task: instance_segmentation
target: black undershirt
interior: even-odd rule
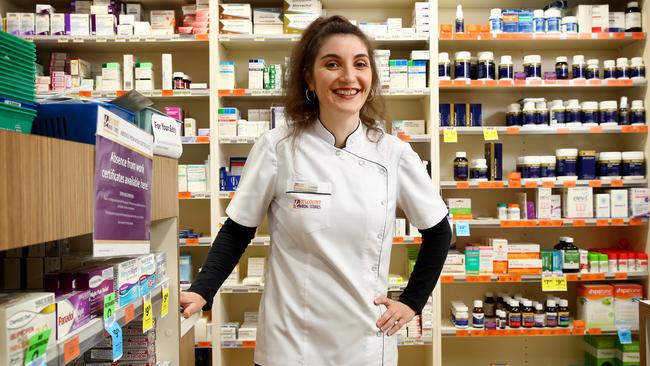
[[[204,264],[188,291],[197,293],[207,301],[204,310],[210,310],[214,296],[239,261],[246,248],[255,235],[256,228],[243,226],[228,218],[218,233],[214,241]],[[398,299],[405,304],[420,314],[440,275],[446,258],[452,233],[446,217],[436,225],[428,229],[420,230],[422,237],[422,242],[416,264],[405,289]]]

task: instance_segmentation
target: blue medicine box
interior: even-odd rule
[[[241,177],[240,175],[229,175],[229,170],[225,167],[221,167],[219,172],[220,182],[220,191],[236,191]]]

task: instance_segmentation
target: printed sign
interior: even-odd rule
[[[176,119],[166,116],[154,114],[151,121],[154,138],[154,143],[153,148],[154,154],[178,159],[183,153],[181,138],[181,124]]]

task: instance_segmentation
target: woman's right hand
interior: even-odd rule
[[[196,293],[192,292],[181,291],[180,296],[180,305],[183,309],[183,314],[184,318],[188,318],[198,311],[200,311],[207,302],[202,296]]]

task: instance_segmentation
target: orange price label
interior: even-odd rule
[[[491,185],[490,189],[491,188],[501,189],[505,187],[505,185],[503,181],[494,181],[496,182],[491,182],[490,181]]]
[[[586,323],[585,320],[574,320],[573,322],[573,326],[576,327],[580,327],[584,328],[586,327]]]
[[[538,182],[536,181],[526,181],[525,183],[525,187],[528,188],[537,188],[538,186]]]
[[[407,134],[398,134],[398,138],[403,141],[406,142],[410,142],[411,140],[411,136]]]
[[[564,221],[562,220],[552,220],[552,226],[557,227],[563,226],[564,225]]]
[[[470,336],[473,337],[482,337],[486,335],[484,330],[473,330],[470,332]]]
[[[623,185],[623,180],[611,180],[610,184],[612,188],[613,187],[622,187]]]
[[[174,95],[174,91],[172,90],[162,90],[162,96],[165,97],[172,97]]]
[[[609,220],[605,219],[600,219],[596,221],[596,226],[609,226]]]
[[[232,95],[232,90],[226,89],[219,89],[218,92],[218,96],[228,96]]]
[[[614,277],[618,280],[627,280],[628,278],[628,273],[624,273],[625,272],[621,273],[615,273]]]
[[[508,182],[508,186],[511,188],[520,188],[521,186],[521,179],[509,179]]]
[[[585,328],[583,327],[574,327],[572,331],[572,334],[575,335],[584,335],[585,333]]]
[[[566,329],[567,328],[563,329],[555,329],[555,334],[558,335],[570,335],[571,333],[570,329]]]
[[[497,278],[497,282],[522,282],[522,277],[519,275],[510,275],[508,276],[498,276]]]
[[[489,329],[491,330],[485,330],[485,335],[488,336],[499,336],[500,334],[499,330],[495,330]]]
[[[540,86],[545,84],[545,81],[541,80],[527,80],[527,84],[533,86]]]
[[[402,236],[395,236],[393,239],[393,243],[403,243],[404,241],[404,237]]]
[[[557,128],[556,131],[557,134],[569,134],[571,132],[569,128]]]
[[[451,80],[440,80],[439,83],[441,87],[450,87],[452,84]]]
[[[621,127],[621,132],[624,133],[630,133],[635,132],[634,126],[626,125],[625,125]]]
[[[638,133],[648,133],[648,126],[646,125],[640,125],[638,126],[633,126],[634,131]]]
[[[509,336],[518,336],[522,334],[521,330],[517,329],[509,329],[511,330],[506,330],[506,332],[505,334]]]
[[[602,187],[602,181],[598,180],[590,180],[588,184],[589,186],[595,188]]]
[[[582,86],[586,85],[586,80],[582,80],[574,79],[576,80],[571,80],[571,84],[575,86]]]
[[[563,187],[567,188],[571,188],[576,187],[576,181],[573,180],[563,181]]]
[[[516,135],[520,134],[520,128],[518,127],[507,127],[506,130],[506,134],[509,135]]]
[[[247,348],[254,348],[256,344],[255,341],[242,341],[242,347]]]
[[[479,282],[481,283],[490,282],[491,280],[491,276],[487,275],[471,275],[466,277],[466,281],[468,282],[475,283]]]
[[[199,143],[210,143],[209,136],[197,136],[196,138],[196,142]]]
[[[613,219],[611,220],[612,224],[612,226],[621,226],[625,225],[625,220],[620,218],[616,218],[618,219]]]
[[[501,87],[511,87],[514,85],[514,81],[510,80],[499,80],[497,83],[498,86]]]
[[[554,226],[553,224],[553,220],[539,220],[539,226],[545,227],[549,227]]]
[[[553,188],[555,186],[555,182],[553,181],[543,181],[542,183],[542,187],[547,188]]]
[[[630,226],[639,226],[643,224],[643,220],[638,218],[631,218],[629,222]]]
[[[79,97],[83,97],[88,98],[92,97],[92,92],[88,91],[80,91],[78,94]]]
[[[73,361],[80,356],[79,336],[76,336],[64,343],[64,364],[67,364]]]
[[[500,223],[500,227],[509,228],[517,226],[517,221],[513,220],[501,220]]]
[[[246,90],[242,88],[238,88],[233,90],[233,95],[236,96],[244,96],[246,94]]]
[[[135,317],[135,308],[134,304],[130,304],[126,306],[125,310],[125,314],[124,316],[125,320],[125,324],[127,324],[132,321]]]
[[[452,276],[447,276],[443,275],[442,277],[441,275],[441,281],[444,283],[449,283],[454,282],[454,277]]]
[[[459,337],[465,337],[469,336],[469,331],[467,330],[456,330],[456,336]]]
[[[588,334],[593,335],[598,335],[602,334],[602,329],[598,328],[589,328],[587,331]]]
[[[603,133],[603,128],[600,126],[594,126],[596,127],[591,127],[590,129],[590,133]]]
[[[522,334],[526,336],[530,336],[535,335],[535,330],[531,329],[523,329],[522,332]]]
[[[191,192],[180,192],[178,193],[179,199],[191,199]]]
[[[119,97],[124,95],[128,93],[128,91],[126,90],[119,90],[116,92],[116,96]]]
[[[471,186],[470,185],[468,181],[458,181],[460,182],[456,182],[456,188],[459,189],[467,189]]]
[[[209,34],[195,34],[195,39],[198,41],[208,41]]]
[[[586,81],[586,84],[592,86],[598,86],[602,85],[602,81],[599,79],[591,79]]]
[[[185,239],[185,244],[189,246],[195,246],[199,245],[199,239],[197,238],[189,238]]]
[[[605,274],[603,273],[584,273],[586,274],[581,274],[581,280],[586,281],[597,281],[604,280],[605,278]]]
[[[203,348],[211,348],[212,346],[211,342],[207,341],[199,341],[197,344],[198,347]]]
[[[566,277],[567,281],[578,281],[579,278],[577,274],[567,274]]]
[[[468,82],[465,80],[453,80],[452,83],[453,86],[463,87],[468,85]]]
[[[478,182],[478,187],[481,188],[485,189],[486,188],[491,188],[491,184],[490,183],[492,182]]]
[[[582,227],[586,226],[586,220],[581,219],[577,219],[572,221],[572,225],[576,227]]]
[[[635,39],[640,40],[645,39],[645,33],[641,32],[633,32],[632,35],[632,39]],[[613,33],[616,34],[620,34],[618,33]]]
[[[235,192],[229,192],[228,196],[231,200],[232,199],[234,198]]]

